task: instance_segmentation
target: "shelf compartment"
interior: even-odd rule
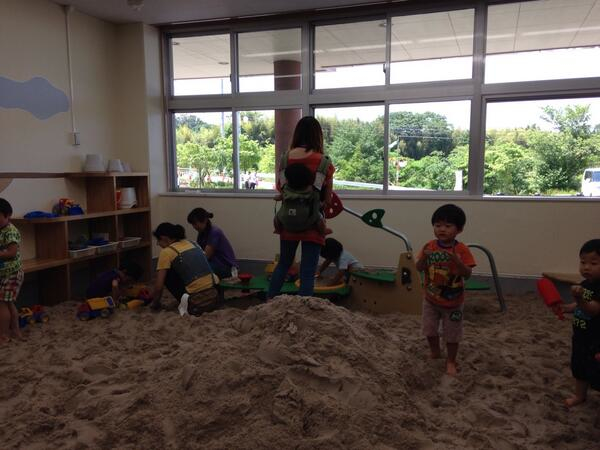
[[[51,218],[28,219],[21,217],[11,218],[11,221],[15,223],[28,224],[42,224],[60,222],[66,222],[81,221],[90,219],[120,215],[136,214],[150,211],[150,207],[143,207],[141,208],[137,208],[100,212],[90,213],[81,215],[67,216],[62,216]]]
[[[150,227],[150,213],[145,213],[143,214],[136,214],[122,215],[117,217],[117,240],[122,237],[131,236],[141,237],[142,242],[151,242]]]
[[[63,259],[67,258],[67,249],[68,245],[67,238],[67,228],[65,223],[51,223],[42,225],[36,223],[34,228],[35,236],[36,259]]]
[[[65,265],[69,262],[68,258],[61,259],[41,258],[34,258],[32,259],[27,259],[22,261],[22,266],[25,273],[31,273]]]
[[[129,187],[135,188],[137,203],[137,207],[149,207],[148,182],[148,178],[145,176],[132,176],[128,177],[116,177],[116,188],[117,190],[122,188]]]

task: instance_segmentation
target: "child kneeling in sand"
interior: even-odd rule
[[[458,344],[462,337],[463,329],[464,279],[471,275],[472,268],[476,265],[473,257],[468,247],[456,240],[456,236],[462,231],[466,222],[466,217],[464,211],[456,205],[448,204],[440,207],[434,212],[431,221],[436,239],[428,242],[418,254],[416,266],[418,271],[425,271],[425,298],[423,302],[422,327],[423,333],[427,338],[432,358],[441,358],[439,334],[439,326],[441,321],[447,350],[446,371],[448,375],[455,375],[457,371],[456,360],[458,349]]]
[[[335,276],[331,281],[331,285],[337,285],[343,282],[347,283],[350,276],[350,271],[363,269],[362,264],[351,254],[346,250],[340,242],[332,238],[328,238],[325,240],[325,244],[321,249],[320,256],[325,260],[319,267],[316,276],[320,277],[322,272],[332,263],[336,266],[337,271]]]
[[[112,296],[116,303],[124,296],[125,289],[134,282],[140,279],[143,274],[142,268],[134,262],[124,261],[118,269],[114,269],[104,272],[99,275],[91,282],[86,291],[86,297],[89,298]]]
[[[600,390],[600,331],[600,239],[594,239],[585,243],[580,250],[579,255],[580,259],[579,271],[584,280],[581,284],[572,287],[572,294],[575,302],[562,306],[564,311],[574,313],[573,320],[573,327],[571,365],[572,374],[575,379],[575,394],[564,401],[569,408],[586,401],[588,388]]]

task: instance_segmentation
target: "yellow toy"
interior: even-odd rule
[[[99,297],[86,300],[83,304],[79,305],[77,312],[77,318],[80,320],[88,320],[99,316],[105,318],[106,318],[114,312],[115,304],[111,296]]]

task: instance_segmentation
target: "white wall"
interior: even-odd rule
[[[70,111],[57,114],[43,121],[24,110],[0,108],[0,172],[61,172],[81,170],[86,153],[104,154],[105,159],[118,158],[132,163],[134,170],[145,172],[149,169],[149,147],[153,148],[155,161],[160,161],[159,153],[163,155],[162,123],[157,123],[157,116],[162,119],[162,101],[158,101],[161,86],[159,57],[160,53],[158,30],[141,24],[115,25],[75,11],[70,13],[71,41],[75,123],[81,138],[81,146],[72,146]],[[0,75],[15,81],[26,81],[34,77],[42,77],[69,96],[67,45],[64,10],[61,6],[46,0],[1,0],[0,6]],[[49,210],[59,197],[71,197],[86,206],[82,183],[60,179],[16,180],[0,195],[10,201],[17,216],[32,210]],[[23,227],[24,257],[34,257],[32,227]],[[164,190],[159,179],[156,189]]]
[[[595,202],[471,200],[454,202],[463,208],[467,215],[467,225],[459,240],[469,243],[479,243],[489,248],[494,255],[499,270],[503,275],[518,276],[539,276],[542,271],[577,272],[579,247],[586,240],[600,236],[600,209]],[[278,251],[278,237],[272,234],[273,203],[272,199],[160,196],[162,220],[185,224],[190,238],[195,236],[193,229],[185,223],[187,214],[192,208],[202,206],[215,214],[214,223],[223,228],[232,243],[239,259],[270,260]],[[369,227],[345,212],[329,222],[335,236],[345,247],[365,264],[375,266],[395,266],[399,252],[404,248],[401,240],[381,230]],[[344,200],[344,205],[361,212],[380,207],[387,211],[382,223],[406,234],[416,250],[425,242],[433,238],[430,218],[435,208],[449,201],[429,200],[361,200]],[[490,273],[483,254],[473,251],[479,265],[475,272]]]

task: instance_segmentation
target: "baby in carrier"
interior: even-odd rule
[[[279,194],[275,197],[275,201],[283,201],[285,207],[286,197],[286,192],[290,191],[299,195],[316,196],[314,202],[316,210],[315,213],[315,219],[308,219],[306,230],[311,229],[316,229],[322,235],[330,234],[332,231],[326,227],[326,222],[321,208],[320,193],[314,186],[315,176],[308,167],[299,163],[295,163],[286,167],[284,171],[286,182],[283,193]],[[276,232],[280,232],[285,229],[294,232],[299,230],[289,230],[282,221],[279,215],[276,215],[274,219],[274,225]],[[307,201],[312,202],[309,198]]]

